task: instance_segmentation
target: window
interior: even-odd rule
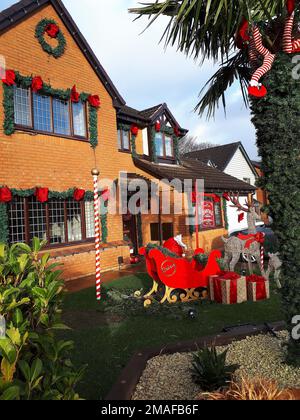
[[[94,212],[93,206],[93,202],[80,203],[73,200],[54,200],[44,204],[37,201],[35,197],[23,198],[15,197],[9,207],[9,217],[10,243],[25,242],[29,243],[35,236],[42,240],[47,240],[49,245],[53,246],[68,243],[72,243],[94,238],[94,220],[93,216]]]
[[[163,138],[163,134],[161,133],[156,133],[155,136],[155,147],[157,156],[162,157],[164,157],[164,151]]]
[[[86,124],[85,107],[83,103],[81,102],[77,102],[79,103],[72,103],[73,120],[73,124],[74,134],[81,137],[86,137]]]
[[[38,131],[52,132],[53,130],[52,126],[51,103],[51,98],[48,96],[44,96],[33,93],[33,102],[34,124],[34,129]]]
[[[173,142],[173,138],[172,137],[160,132],[155,134],[155,143],[156,153],[158,157],[163,158],[170,159],[174,158]]]
[[[222,207],[221,202],[215,201],[212,195],[205,194],[203,205],[204,206],[199,208],[199,225],[203,230],[208,229],[214,229],[223,226]],[[194,206],[193,211],[194,214],[193,219],[195,220],[196,211]]]
[[[29,128],[41,132],[52,133],[64,136],[71,136],[81,138],[88,138],[87,130],[86,105],[82,102],[70,104],[70,101],[62,101],[58,99],[36,93],[32,93],[30,89],[14,88],[14,94],[15,124],[20,127]]]
[[[130,151],[130,132],[127,130],[119,129],[118,132],[118,146],[119,150],[124,151]]]
[[[249,178],[243,178],[243,181],[246,183],[251,184],[251,179]]]
[[[30,91],[27,89],[25,89],[14,87],[14,101],[15,119],[15,123],[19,125],[26,126],[32,126],[31,105],[30,107],[31,103]]]
[[[163,223],[161,227],[162,227],[162,240],[165,241],[173,237],[174,237],[174,228],[172,223]],[[153,223],[151,224],[150,225],[151,237],[151,241],[155,241],[156,242],[160,241],[160,227],[159,223]]]

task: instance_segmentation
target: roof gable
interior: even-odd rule
[[[89,63],[112,98],[114,106],[119,107],[125,105],[125,102],[110,78],[104,69],[76,24],[68,11],[65,7],[61,0],[22,0],[12,6],[4,10],[0,14],[0,35],[35,13],[35,12],[48,4],[52,5],[56,12],[59,16]]]

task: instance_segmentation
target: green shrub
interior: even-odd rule
[[[6,320],[6,334],[0,338],[0,400],[74,400],[79,398],[75,391],[75,386],[82,377],[84,368],[77,371],[73,366],[69,358],[72,342],[58,341],[55,336],[55,330],[67,328],[60,322],[62,298],[64,286],[57,264],[49,264],[49,254],[44,254],[40,259],[39,255],[44,243],[34,238],[32,248],[24,244],[17,244],[10,247],[0,243],[0,316]]]
[[[226,365],[227,350],[219,354],[217,352],[216,347],[208,348],[201,350],[193,356],[192,371],[192,376],[195,383],[199,385],[204,392],[212,392],[224,387],[232,380],[232,376],[239,367],[238,365]]]

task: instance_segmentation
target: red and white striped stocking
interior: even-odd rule
[[[292,35],[294,23],[295,14],[293,11],[286,19],[285,28],[283,38],[283,51],[289,54],[293,53],[300,52],[300,39],[292,39]]]
[[[255,26],[253,30],[253,34],[252,38],[250,42],[249,55],[250,62],[254,62],[256,59],[258,54],[264,56],[263,65],[256,70],[251,78],[250,85],[248,90],[250,95],[258,97],[262,97],[266,95],[267,91],[265,87],[259,83],[260,79],[268,72],[271,70],[273,64],[275,59],[275,55],[271,53],[268,49],[263,46],[262,40],[262,36],[257,26]]]

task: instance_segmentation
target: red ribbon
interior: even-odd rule
[[[40,91],[43,87],[43,81],[41,77],[39,76],[37,76],[33,78],[32,81],[31,88],[32,86],[32,91],[36,93],[36,92]]]
[[[257,242],[261,244],[264,244],[265,238],[264,234],[261,232],[258,233],[254,235],[254,234],[247,235],[239,234],[238,237],[241,240],[246,241],[245,248],[248,249],[249,249],[252,244],[252,243]]]
[[[46,203],[48,201],[49,193],[49,189],[47,188],[36,188],[35,195],[37,199],[40,203]]]
[[[85,196],[85,190],[81,189],[75,189],[74,191],[74,195],[73,197],[75,201],[79,201],[78,202],[83,200]]]
[[[264,277],[255,275],[250,275],[252,276],[248,276],[246,279],[248,283],[256,283],[256,300],[258,301],[267,299],[267,295],[266,280]]]

